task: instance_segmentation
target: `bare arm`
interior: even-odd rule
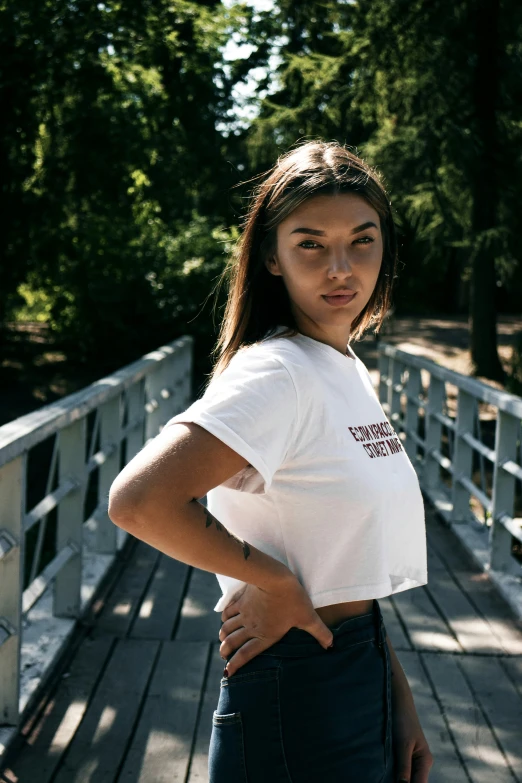
[[[285,565],[229,532],[197,499],[205,496],[209,490],[232,476],[247,465],[247,461],[207,431],[195,424],[176,423],[166,428],[130,461],[111,486],[109,501],[109,516],[114,523],[127,530],[133,535],[175,559],[204,570],[225,575],[264,588],[295,577]]]

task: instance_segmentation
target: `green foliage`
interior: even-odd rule
[[[518,228],[522,175],[522,6],[511,0],[434,0],[428,3],[417,0],[283,0],[265,12],[235,0],[143,0],[138,4],[111,0],[95,4],[82,0],[1,0],[0,11],[3,188],[0,195],[4,230],[0,236],[0,325],[9,318],[46,319],[58,343],[76,360],[115,367],[181,332],[196,334],[202,369],[218,328],[222,297],[215,312],[205,311],[236,234],[244,197],[233,186],[270,167],[278,155],[299,139],[318,137],[346,142],[384,175],[398,225],[401,263],[395,306],[401,312],[466,312],[471,298],[486,305],[492,297],[505,310],[519,309],[522,284]],[[255,76],[257,88],[250,99],[233,98],[235,87]],[[225,60],[224,47],[231,37],[248,52]],[[481,34],[484,11],[498,9],[498,22]],[[257,116],[247,125],[235,116],[239,102]]]
[[[27,322],[34,321],[44,323],[49,321],[53,303],[52,297],[45,290],[34,288],[28,282],[20,284],[17,290],[16,304],[12,305],[13,320],[21,322]]]
[[[19,4],[6,0],[0,10],[4,40],[4,97],[16,93],[11,120],[4,127],[4,147],[9,149],[11,193],[4,192],[5,211],[12,216],[0,241],[4,253],[0,265],[1,301],[18,318],[29,312],[15,292],[31,276],[31,290],[38,290],[51,329],[60,345],[78,360],[119,364],[156,343],[168,318],[167,307],[158,314],[158,296],[146,276],[166,265],[170,271],[186,259],[174,256],[167,246],[179,228],[198,220],[208,228],[210,247],[215,226],[229,221],[229,201],[223,197],[233,183],[233,169],[227,161],[227,143],[216,127],[230,112],[232,83],[225,75],[221,49],[243,13],[225,10],[218,0],[203,2],[144,2],[136,6],[111,1],[94,5],[83,0]],[[25,50],[24,80],[12,75],[23,59]],[[20,123],[24,146],[17,135],[16,123]]]

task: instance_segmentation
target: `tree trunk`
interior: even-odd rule
[[[474,237],[484,231],[494,228],[497,224],[498,179],[497,174],[497,128],[496,111],[498,91],[498,48],[499,0],[477,0],[477,4],[471,4],[472,10],[476,11],[474,21],[476,37],[477,55],[474,83],[474,93],[476,128],[475,136],[478,146],[477,156],[473,164],[471,178],[473,200],[472,217],[472,233]],[[498,356],[496,322],[496,281],[494,244],[480,242],[473,255],[470,297],[470,345],[473,374],[504,382],[505,374]]]

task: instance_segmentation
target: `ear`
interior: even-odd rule
[[[272,255],[265,259],[265,265],[270,273],[276,276],[280,276],[282,275],[276,253]]]

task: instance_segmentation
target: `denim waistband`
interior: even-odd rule
[[[383,647],[386,637],[386,631],[380,607],[377,599],[373,599],[372,613],[348,618],[335,627],[331,628],[334,642],[332,649],[343,649],[357,644],[375,639],[379,646]],[[288,657],[306,657],[325,653],[325,649],[314,636],[307,631],[293,627],[277,642],[259,654]]]

